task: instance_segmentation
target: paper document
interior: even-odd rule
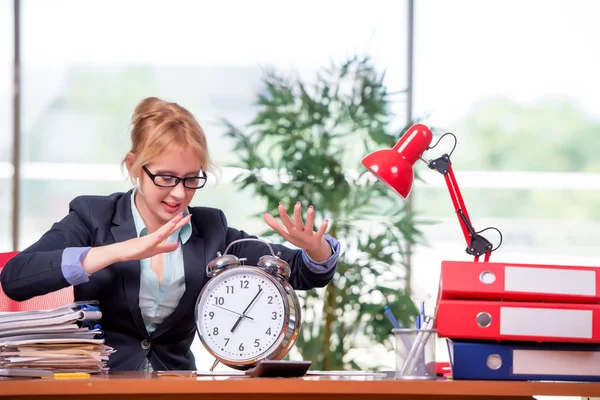
[[[0,312],[0,367],[10,376],[18,375],[19,371],[39,369],[55,373],[69,373],[73,372],[96,373],[108,372],[108,358],[116,350],[104,344],[103,332],[100,325],[93,322],[102,319],[102,314],[99,308],[89,304],[97,304],[96,300],[88,302],[77,302],[70,305],[51,310],[40,310],[17,312]]]
[[[387,374],[383,373],[376,372],[360,371],[346,371],[342,370],[336,371],[335,370],[327,371],[309,370],[305,375],[320,376],[364,376],[383,377],[387,377]]]

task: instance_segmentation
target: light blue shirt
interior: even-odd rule
[[[180,242],[180,246],[170,253],[163,253],[163,278],[160,284],[157,275],[151,268],[151,258],[140,260],[141,271],[140,278],[139,305],[147,331],[150,334],[174,311],[185,291],[185,279],[182,246],[187,242],[191,235],[191,221],[171,234],[165,241],[170,242]],[[131,208],[137,236],[140,237],[148,234],[146,226],[134,202],[135,190],[131,196]]]

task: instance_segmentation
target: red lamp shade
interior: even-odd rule
[[[428,127],[422,124],[415,124],[409,128],[396,144],[393,148],[378,150],[369,154],[361,160],[362,164],[368,169],[380,180],[404,198],[408,197],[412,188],[413,182],[413,166],[420,157],[428,148],[432,140],[432,132]]]

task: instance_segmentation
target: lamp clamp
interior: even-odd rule
[[[469,246],[466,250],[467,253],[473,256],[478,257],[486,253],[491,252],[493,247],[491,243],[484,237],[476,233],[475,235],[470,236],[470,241]]]
[[[493,246],[491,242],[480,234],[476,232],[469,220],[460,208],[456,212],[466,227],[468,232],[469,240],[468,246],[466,249],[466,253],[473,256],[478,257],[489,252],[493,251]]]
[[[451,163],[450,158],[448,154],[443,154],[442,156],[436,159],[430,160],[427,164],[430,169],[435,170],[440,173],[444,175],[448,174],[449,170],[449,167]]]

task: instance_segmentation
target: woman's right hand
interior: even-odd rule
[[[166,239],[174,232],[182,227],[190,221],[191,213],[184,217],[182,212],[179,214],[156,231],[150,234],[125,241],[120,244],[120,256],[119,261],[139,260],[149,258],[155,255],[173,251],[179,246],[179,242],[166,242]]]
[[[84,258],[80,261],[85,272],[89,275],[117,262],[146,259],[161,253],[171,252],[179,246],[179,242],[165,242],[168,237],[174,232],[189,222],[191,214],[184,217],[182,212],[156,231],[150,234],[110,245],[91,248]]]

